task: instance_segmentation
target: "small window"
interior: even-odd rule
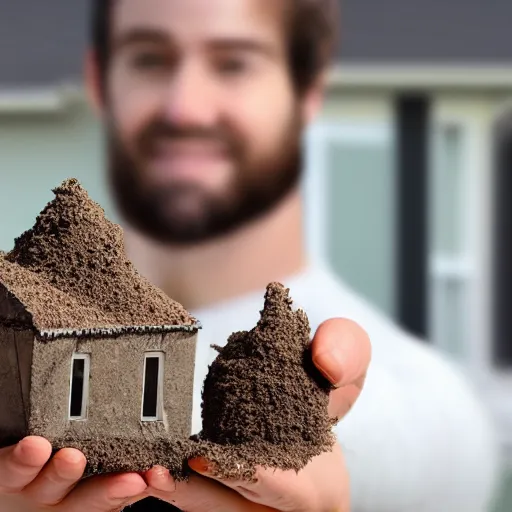
[[[87,408],[89,388],[90,355],[86,354],[74,354],[72,359],[70,383],[69,419],[74,420],[83,420],[87,418]]]
[[[144,364],[143,387],[142,414],[142,421],[161,421],[163,418],[163,376],[164,354],[156,351],[145,354]]]

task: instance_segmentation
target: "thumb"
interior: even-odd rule
[[[329,407],[331,417],[341,419],[351,408],[361,393],[371,359],[371,344],[368,335],[358,324],[346,319],[332,319],[323,323],[318,329],[312,343],[312,351],[313,361],[316,366],[330,381],[337,389],[331,393]]]

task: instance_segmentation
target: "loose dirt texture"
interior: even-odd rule
[[[31,314],[34,325],[40,330],[108,328],[142,326],[179,325],[191,326],[197,323],[181,305],[169,298],[140,275],[125,255],[122,231],[120,227],[107,220],[101,207],[89,198],[87,193],[75,179],[69,179],[53,190],[55,197],[39,215],[33,228],[25,232],[16,240],[14,249],[0,260],[0,279],[9,291],[25,305]]]
[[[334,421],[328,417],[328,403],[331,386],[315,369],[310,354],[310,328],[306,314],[300,310],[294,312],[288,290],[278,283],[273,283],[268,286],[260,319],[256,327],[250,331],[234,333],[224,348],[218,348],[219,355],[211,366],[204,384],[203,397],[203,430],[197,439],[201,446],[195,451],[216,463],[218,473],[227,477],[253,477],[255,465],[284,469],[300,470],[315,456],[331,449],[334,441],[331,429]]]
[[[84,476],[86,477],[98,474],[121,472],[146,471],[156,465],[169,469],[171,475],[178,481],[186,480],[191,472],[187,464],[188,459],[193,455],[192,444],[188,439],[164,438],[157,438],[153,440],[143,439],[128,439],[115,437],[108,437],[94,438],[70,437],[53,440],[52,445],[55,454],[61,448],[67,447],[79,449],[87,457],[87,464]]]

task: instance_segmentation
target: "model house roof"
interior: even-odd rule
[[[75,179],[66,181],[54,191],[55,197],[40,214],[33,228],[22,234],[16,241],[12,251],[0,257],[0,321],[23,327],[33,327],[42,337],[103,336],[135,332],[162,332],[199,329],[199,324],[180,304],[170,299],[140,275],[124,254],[123,234],[121,228],[106,219],[102,208],[90,199],[87,193]]]
[[[512,57],[509,23],[512,18],[512,1],[497,0],[490,3],[485,0],[457,0],[424,2],[419,0],[389,0],[382,2],[371,0],[343,0],[341,6],[341,21],[342,29],[338,57],[342,63],[409,64],[510,64]],[[88,23],[91,3],[87,0],[72,2],[61,0],[46,0],[40,3],[29,0],[15,0],[3,8],[0,18],[0,61],[2,65],[0,87],[7,88],[49,87],[63,83],[81,84],[83,55],[88,39]]]

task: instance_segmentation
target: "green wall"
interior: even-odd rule
[[[93,198],[105,208],[108,215],[112,218],[112,211],[102,170],[102,140],[100,128],[86,106],[80,105],[63,114],[13,115],[0,115],[0,220],[0,248],[7,251],[11,248],[15,237],[32,226],[36,216],[53,196],[51,189],[68,177],[77,177]]]
[[[329,216],[329,259],[332,266],[346,282],[391,317],[395,317],[395,285],[396,281],[395,256],[396,251],[395,216],[395,175],[392,160],[392,148],[379,144],[338,143],[329,148],[328,194]]]
[[[498,497],[496,505],[492,512],[512,512],[512,468],[505,472]]]

